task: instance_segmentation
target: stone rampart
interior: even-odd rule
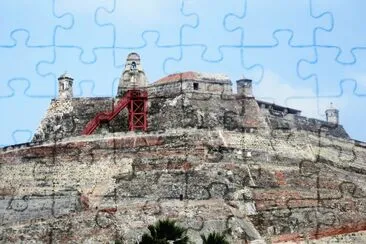
[[[213,231],[226,231],[231,243],[240,243],[245,240],[254,241],[306,240],[364,230],[366,192],[364,188],[365,182],[366,154],[365,145],[340,138],[293,130],[255,131],[251,133],[226,130],[182,129],[172,129],[159,133],[113,133],[74,137],[27,147],[15,147],[3,150],[0,154],[1,177],[0,188],[1,240],[5,242],[33,241],[76,242],[104,242],[118,239],[132,244],[147,230],[147,226],[162,218],[170,217],[189,229],[189,236],[200,244],[200,235]]]

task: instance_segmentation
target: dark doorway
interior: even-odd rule
[[[194,90],[198,90],[199,88],[199,83],[193,83],[193,88]]]

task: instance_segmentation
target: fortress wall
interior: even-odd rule
[[[266,128],[266,124],[263,116],[262,116],[254,99],[238,98],[232,95],[224,98],[218,95],[197,93],[188,93],[170,98],[161,98],[151,99],[149,109],[149,130],[154,131],[165,130],[173,128],[204,128],[208,129],[219,128],[236,131],[244,131],[245,128]]]
[[[112,110],[113,98],[108,98],[101,97],[97,98],[77,98],[62,100],[52,100],[45,116],[35,134],[32,140],[33,142],[53,140],[55,138],[63,138],[71,136],[80,135],[85,126],[97,113]]]
[[[342,125],[329,123],[325,121],[320,120],[292,114],[285,113],[278,111],[265,109],[261,109],[262,113],[267,117],[269,122],[269,126],[273,129],[294,129],[303,130],[317,134],[321,131],[327,133],[327,135],[342,138],[351,139],[345,130]]]
[[[191,80],[182,83],[176,82],[154,87],[161,90],[150,91],[148,103],[148,127],[150,132],[155,131],[162,131],[174,128],[224,129],[234,131],[244,131],[250,129],[294,129],[311,131],[316,134],[320,128],[325,131],[328,135],[345,138],[349,138],[342,125],[335,126],[326,122],[307,118],[291,114],[272,114],[261,111],[255,99],[238,95],[222,93],[215,94],[210,92],[190,92],[186,91],[182,92],[178,87],[188,85]],[[81,133],[89,121],[93,119],[99,112],[111,111],[113,107],[118,101],[111,98],[74,98],[70,100],[53,100],[32,141],[34,142],[49,141],[68,137],[81,135]],[[123,110],[114,120],[100,126],[94,133],[100,134],[106,132],[120,132],[128,130],[128,114],[127,110]],[[207,85],[215,85],[216,83],[203,83]],[[218,83],[220,85],[228,85],[225,83]]]
[[[214,229],[220,231],[231,227],[230,240],[234,243],[242,238],[252,240],[264,238],[269,239],[293,233],[305,236],[310,233],[324,233],[328,230],[359,224],[366,218],[364,208],[365,192],[362,188],[366,180],[356,172],[342,168],[342,157],[334,157],[339,145],[344,149],[344,158],[350,151],[356,153],[356,158],[365,157],[365,149],[336,138],[319,138],[302,131],[276,131],[271,134],[264,132],[242,133],[230,131],[181,130],[177,129],[155,134],[120,133],[79,137],[33,147],[11,150],[0,154],[1,182],[0,216],[2,238],[24,238],[28,240],[39,237],[44,239],[90,241],[124,238],[131,243],[146,230],[147,225],[153,223],[156,219],[168,216],[177,220],[183,225],[189,227],[189,233],[195,239],[200,240],[199,233],[207,233]],[[357,159],[354,164],[348,163],[355,168],[364,168],[364,161]]]
[[[151,84],[151,85],[147,87],[149,98],[165,96],[167,97],[169,96],[173,96],[182,92],[183,89],[186,88],[187,84],[182,82],[170,82],[172,83],[162,84]]]
[[[224,94],[232,94],[232,90],[231,83],[227,82],[225,83],[221,81],[208,81],[186,80],[177,81],[166,83],[154,83],[148,86],[147,89],[149,93],[149,97],[153,97],[165,95],[170,96],[174,94],[185,92],[197,92],[202,93],[219,94],[217,95]],[[194,89],[194,83],[198,84],[197,90]]]
[[[243,130],[244,127],[257,128],[262,128],[266,126],[265,122],[254,99],[240,98],[233,95],[226,95],[196,92],[178,94],[172,92],[165,88],[149,98],[149,109],[148,113],[149,131],[156,131],[174,128],[223,128],[233,130]],[[118,100],[114,100],[110,98],[75,98],[70,100],[53,100],[32,141],[35,142],[47,141],[80,135],[86,124],[96,116],[100,112],[112,111],[113,103],[117,104]],[[128,115],[125,109],[112,121],[98,129],[95,133],[100,133],[104,130],[111,132],[119,132],[128,130]],[[173,86],[179,83],[170,83],[169,86]]]

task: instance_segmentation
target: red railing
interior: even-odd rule
[[[91,121],[89,121],[82,132],[83,135],[90,135],[99,127],[101,123],[108,122],[114,119],[123,109],[127,107],[129,111],[129,130],[132,131],[137,129],[141,129],[145,131],[147,130],[147,100],[148,96],[146,91],[136,90],[128,90],[115,107],[113,107],[112,111],[102,112],[98,113]]]

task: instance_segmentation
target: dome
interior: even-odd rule
[[[66,72],[65,72],[57,79],[63,79],[67,78],[68,79],[72,79],[73,81],[73,79],[70,74],[69,74]]]
[[[128,53],[127,60],[128,61],[140,61],[140,57],[139,54],[138,54],[134,52],[133,52],[129,54]]]

